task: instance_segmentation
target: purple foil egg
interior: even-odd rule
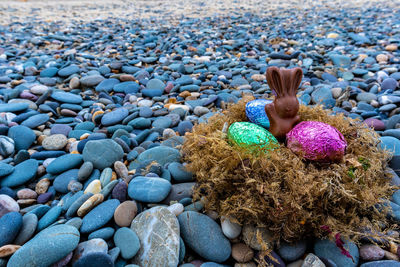
[[[344,156],[347,145],[347,143],[343,135],[334,127],[325,123],[316,121],[303,121],[294,127],[286,136],[287,147],[294,153],[310,160],[324,162],[335,161],[339,160]]]

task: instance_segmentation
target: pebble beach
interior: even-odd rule
[[[387,242],[344,243],[351,257],[345,256],[333,242],[326,239],[310,238],[291,243],[271,244],[269,229],[249,224],[241,225],[212,211],[205,211],[202,199],[193,199],[193,190],[196,186],[196,175],[187,170],[181,147],[194,125],[207,122],[210,117],[249,95],[259,99],[272,97],[273,93],[267,83],[265,73],[269,66],[300,67],[304,74],[297,96],[301,105],[321,105],[334,115],[343,114],[372,128],[379,134],[380,146],[393,154],[387,170],[393,185],[400,186],[400,8],[400,1],[255,1],[229,0],[111,1],[105,0],[83,1],[70,0],[58,1],[39,0],[17,1],[0,0],[0,267],[36,266],[111,267],[157,266],[212,267],[226,266],[243,267],[258,266],[263,244],[270,243],[271,252],[263,259],[272,266],[305,267],[400,266],[400,248],[393,240],[399,240],[399,231],[395,229],[387,234]],[[400,223],[400,191],[396,191],[390,200],[391,212],[388,216],[396,223]]]

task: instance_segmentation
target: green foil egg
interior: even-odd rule
[[[261,148],[271,149],[278,148],[279,144],[276,138],[268,131],[262,127],[250,122],[236,122],[231,124],[228,130],[228,134],[227,135],[229,140],[233,142],[242,147],[248,147],[254,149],[255,146]]]

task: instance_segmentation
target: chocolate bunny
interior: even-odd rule
[[[301,82],[303,73],[301,68],[285,69],[280,69],[276,67],[268,67],[266,74],[267,81],[270,87],[276,92],[276,96],[273,102],[265,106],[265,110],[270,121],[270,127],[269,131],[277,138],[282,140],[291,129],[298,123],[300,118],[297,114],[299,109],[299,103],[296,96],[296,92]]]

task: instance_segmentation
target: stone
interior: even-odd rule
[[[67,92],[60,91],[56,91],[52,93],[51,97],[56,100],[63,103],[75,104],[79,104],[83,101],[82,97],[76,94],[71,93]]]
[[[302,263],[301,267],[325,267],[325,264],[315,255],[311,253],[309,253],[304,260],[303,265]]]
[[[164,146],[159,146],[157,147],[151,148],[145,151],[138,156],[137,160],[141,162],[151,161],[155,161],[161,165],[172,162],[179,162],[181,157],[179,151],[176,149]]]
[[[17,197],[20,199],[36,199],[37,197],[37,193],[34,191],[28,188],[26,188],[19,190],[17,193]]]
[[[240,235],[242,228],[239,224],[232,222],[229,218],[223,217],[221,219],[221,225],[222,231],[226,237],[230,239],[234,239],[238,237]]]
[[[49,115],[45,114],[36,114],[38,115],[34,115],[25,120],[20,124],[23,126],[25,126],[32,129],[44,124],[50,119]]]
[[[6,158],[12,154],[14,153],[15,146],[14,143],[13,139],[10,138],[6,136],[0,136],[0,156],[2,156],[5,158]]]
[[[83,256],[77,261],[75,262],[74,267],[100,267],[98,266],[105,267],[114,267],[114,264],[110,255],[106,254],[108,253],[93,252]]]
[[[94,167],[94,168],[102,170],[107,167],[111,167],[114,162],[122,159],[124,153],[121,147],[114,141],[110,139],[105,139],[101,140],[92,140],[86,143],[85,147],[82,154],[84,162],[91,161]]]
[[[261,250],[264,244],[265,245],[271,247],[272,247],[272,236],[268,229],[264,227],[257,227],[253,225],[247,224],[243,226],[242,233],[242,237],[244,242],[252,248],[256,250]],[[256,236],[260,236],[262,240],[262,244],[260,241],[258,237]]]
[[[29,128],[25,126],[19,125],[10,128],[8,132],[8,137],[12,138],[14,140],[15,148],[16,151],[24,150],[29,149],[31,145],[32,145],[36,138],[36,136],[33,131]]]
[[[51,224],[55,222],[60,215],[62,211],[62,207],[60,206],[55,206],[45,213],[43,217],[39,220],[37,227],[37,230],[40,231],[51,225]]]
[[[184,206],[180,203],[175,203],[170,206],[168,206],[168,210],[170,210],[175,216],[179,216],[184,210]]]
[[[62,156],[61,156],[52,161],[47,167],[46,170],[51,174],[58,174],[71,169],[78,167],[80,167],[83,161],[82,155],[78,154],[67,154]]]
[[[185,198],[190,198],[193,194],[193,187],[197,184],[193,182],[189,182],[191,183],[182,183],[174,184],[171,186],[171,190],[169,194],[166,199],[164,199],[163,203],[165,203],[169,204],[171,200],[172,201],[179,201]]]
[[[85,215],[104,200],[104,196],[101,194],[94,194],[81,205],[77,211],[77,215],[81,217],[85,216]]]
[[[80,80],[80,84],[84,87],[93,87],[97,85],[105,79],[103,76],[99,75],[87,75],[89,76],[82,77]]]
[[[384,90],[395,90],[397,88],[398,84],[398,82],[393,78],[386,78],[381,84],[381,89]]]
[[[74,64],[73,64],[71,65],[70,65],[59,70],[57,74],[61,77],[67,77],[73,74],[78,72],[80,70],[78,66]]]
[[[78,172],[78,181],[83,181],[87,179],[91,174],[93,170],[93,164],[89,161],[87,161],[82,164]]]
[[[168,209],[160,206],[156,206],[141,213],[132,221],[131,228],[138,236],[140,241],[140,249],[132,262],[140,266],[177,266],[179,262],[179,254],[180,234],[178,221],[175,215],[171,213]]]
[[[172,162],[172,163],[168,165],[168,169],[170,172],[172,177],[175,181],[179,183],[182,182],[189,182],[193,181],[193,174],[190,172],[186,170],[185,166],[178,162]]]
[[[198,254],[207,260],[219,263],[223,262],[228,259],[231,253],[231,246],[229,240],[224,236],[220,227],[216,222],[207,216],[194,211],[186,211],[179,215],[178,218],[182,237],[186,244]]]
[[[133,199],[143,202],[152,203],[156,203],[160,202],[167,197],[171,189],[171,183],[165,179],[152,177],[148,177],[138,176],[131,180],[129,184],[128,191],[128,195]]]
[[[12,173],[14,170],[14,166],[4,163],[0,162],[0,177],[5,176]]]
[[[54,188],[57,192],[64,193],[64,194],[68,192],[69,191],[68,188],[69,183],[73,180],[77,180],[78,171],[80,171],[77,169],[71,169],[69,170],[64,172],[60,174],[54,179],[53,184]]]
[[[379,260],[381,261],[376,261],[368,262],[361,264],[360,267],[400,267],[400,262],[393,260]]]
[[[79,242],[80,236],[79,232],[75,227],[61,224],[46,229],[37,234],[35,237],[26,243],[11,256],[8,263],[9,266],[21,267],[28,266],[48,266],[61,260],[76,248]],[[46,254],[42,252],[46,250]]]
[[[140,243],[139,239],[137,235],[134,231],[129,228],[125,227],[122,227],[115,232],[114,238],[114,242],[115,244],[120,250],[122,258],[128,260],[132,258],[136,255],[140,248]]]
[[[366,245],[362,245],[359,250],[360,257],[362,260],[369,261],[375,261],[383,259],[384,255],[385,255],[384,250],[379,247],[379,246],[371,244],[364,244]]]
[[[4,194],[0,194],[0,218],[6,214],[10,212],[19,212],[20,209],[18,204],[14,199],[9,196]]]
[[[341,253],[340,249],[336,246],[334,242],[326,239],[323,240],[319,239],[314,244],[314,252],[316,256],[324,258],[331,260],[339,266],[357,266],[359,261],[359,252],[357,246],[353,243],[349,241],[345,241],[344,247],[348,250],[353,259],[349,258]]]
[[[113,237],[115,231],[114,228],[110,227],[106,227],[95,231],[90,234],[89,234],[88,238],[89,240],[91,239],[100,238],[107,241],[109,239],[112,237]]]
[[[374,128],[377,131],[384,131],[385,129],[385,124],[380,120],[372,118],[367,118],[369,119],[364,120],[364,123],[368,125],[370,128]]]
[[[102,188],[102,186],[100,180],[97,179],[93,180],[93,181],[89,183],[84,192],[85,194],[89,192],[93,194],[96,194],[100,192]]]
[[[22,226],[20,230],[13,243],[18,245],[22,245],[28,241],[34,234],[36,230],[38,221],[38,219],[36,215],[32,213],[23,215],[22,222]]]
[[[22,226],[23,221],[22,218],[21,214],[18,212],[13,212],[15,211],[7,213],[0,218],[0,247],[4,246],[5,245],[12,244],[12,243],[18,234]]]
[[[55,134],[47,137],[42,141],[42,145],[44,149],[49,150],[60,150],[64,148],[67,143],[67,138],[65,135],[61,134]]]
[[[135,201],[123,201],[117,208],[114,213],[114,220],[117,225],[121,227],[127,227],[131,225],[132,221],[136,215],[137,213],[137,205]]]
[[[306,251],[307,247],[307,242],[304,240],[303,240],[293,243],[289,243],[282,241],[279,248],[278,249],[278,253],[284,261],[289,262],[295,261],[296,260],[302,257]]]
[[[0,248],[0,258],[8,257],[9,256],[16,252],[21,246],[17,245],[5,245],[1,247]]]
[[[91,239],[87,241],[79,243],[79,244],[74,251],[72,261],[72,263],[74,263],[81,258],[86,255],[93,253],[107,253],[108,249],[108,245],[107,244],[104,240],[99,238],[94,238],[96,239]]]
[[[380,137],[380,139],[381,142],[380,145],[382,149],[385,149],[392,153],[393,153],[394,156],[399,156],[400,154],[400,140],[391,136],[384,136]]]
[[[0,182],[0,186],[5,187],[5,186],[12,187],[18,186],[23,184],[31,180],[36,174],[36,172],[38,168],[38,161],[34,159],[29,159],[15,166],[15,168],[13,172],[7,176],[3,178]]]
[[[232,257],[237,261],[240,263],[244,263],[250,261],[252,258],[253,260],[254,253],[252,249],[245,244],[243,243],[236,243],[232,245]]]
[[[116,208],[117,208],[120,203],[119,201],[115,199],[111,199],[104,202],[97,206],[92,210],[83,218],[82,225],[80,231],[83,233],[90,233],[102,227],[112,219]]]

